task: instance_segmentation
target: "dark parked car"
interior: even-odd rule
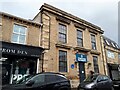
[[[25,77],[20,80],[15,84],[11,84],[3,86],[2,89],[3,90],[70,90],[70,82],[64,75],[56,73],[45,72],[43,73],[42,73],[34,75],[29,75]]]
[[[89,78],[87,78],[81,83],[80,84],[78,87],[78,90],[112,90],[113,89],[113,85],[112,81],[108,76],[99,74],[94,74],[92,78],[87,77]]]

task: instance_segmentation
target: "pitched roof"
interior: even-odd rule
[[[116,49],[120,49],[120,47],[116,42],[105,36],[103,36],[104,44],[111,47]]]

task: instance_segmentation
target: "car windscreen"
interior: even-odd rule
[[[86,82],[91,82],[95,80],[97,80],[95,79],[99,76],[98,75],[94,75],[92,76],[93,77],[89,76],[83,81]]]

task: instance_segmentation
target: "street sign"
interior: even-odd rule
[[[76,54],[76,61],[81,62],[87,62],[87,55],[81,54]]]

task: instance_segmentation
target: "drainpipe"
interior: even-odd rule
[[[44,51],[43,51],[41,56],[42,60],[42,72],[44,72],[43,68],[44,62]]]

